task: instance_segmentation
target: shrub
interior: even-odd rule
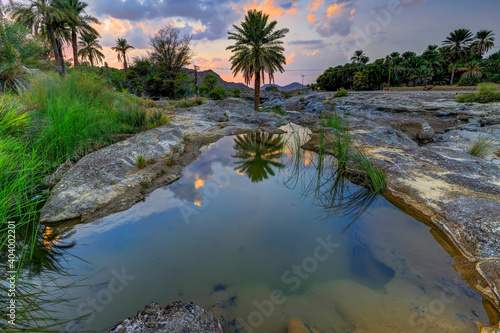
[[[368,90],[370,89],[368,73],[367,74],[364,70],[363,72],[357,72],[354,77],[353,85],[353,89],[357,91]]]
[[[214,100],[222,100],[227,97],[227,92],[223,87],[219,86],[216,86],[209,94],[209,98],[213,99]]]
[[[350,95],[349,94],[346,89],[342,87],[343,88],[338,89],[336,93],[334,94],[334,98],[346,97]]]
[[[284,98],[286,99],[291,98],[292,94],[289,92],[284,92]]]
[[[207,102],[204,98],[198,96],[193,98],[187,99],[183,99],[176,101],[170,101],[168,105],[174,108],[184,108],[196,106],[204,104],[208,103]]]
[[[235,88],[233,89],[232,89],[230,93],[232,97],[234,97],[239,98],[241,93],[241,89],[239,88]]]
[[[148,128],[153,128],[158,127],[169,124],[170,122],[170,118],[162,113],[161,111],[157,110],[156,109],[148,118]]]
[[[268,92],[279,92],[279,90],[277,86],[273,85],[268,85],[270,86],[267,86],[264,90]]]
[[[145,156],[143,154],[139,154],[136,158],[136,166],[140,169],[141,169],[145,168],[147,164],[147,160]]]
[[[480,79],[476,77],[463,77],[459,80],[458,85],[459,86],[473,86],[477,85],[480,81]]]
[[[496,85],[489,83],[479,84],[479,93],[473,93],[461,95],[456,98],[456,101],[460,103],[487,103],[500,102],[500,92],[497,91]]]

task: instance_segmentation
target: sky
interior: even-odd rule
[[[122,64],[117,61],[117,53],[111,50],[118,38],[124,38],[136,48],[129,53],[130,62],[134,57],[148,54],[150,37],[167,24],[181,28],[181,34],[193,35],[192,46],[195,56],[189,67],[200,66],[201,70],[212,69],[226,81],[243,82],[241,75],[233,76],[229,59],[232,53],[225,48],[232,43],[227,39],[228,31],[234,31],[233,25],[239,25],[248,9],[261,9],[277,22],[277,28],[288,28],[289,32],[283,40],[287,62],[284,73],[276,73],[275,83],[281,85],[297,82],[311,83],[328,68],[346,63],[356,49],[363,49],[372,61],[393,52],[413,51],[421,54],[428,44],[440,44],[451,31],[460,28],[468,28],[475,32],[482,29],[492,30],[497,34],[498,46],[492,52],[500,50],[500,0],[303,0],[299,1],[285,0],[200,0],[85,0],[88,4],[87,13],[97,17],[102,23],[96,27],[101,34],[100,43],[103,47],[107,62],[111,67],[122,68]]]

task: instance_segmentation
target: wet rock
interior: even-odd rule
[[[289,322],[287,328],[287,332],[290,333],[319,333],[319,331],[315,329],[305,325],[300,319],[296,318],[292,318]]]
[[[411,119],[407,119],[402,122],[401,127],[401,131],[409,136],[412,140],[427,141],[433,139],[434,135],[434,131],[432,127],[424,120]]]
[[[211,313],[192,303],[185,303],[177,301],[163,307],[157,303],[152,302],[148,304],[142,309],[138,311],[136,316],[119,321],[109,332],[110,333],[201,333],[222,333],[223,331],[219,320]]]

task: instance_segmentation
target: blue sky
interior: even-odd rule
[[[293,1],[289,0],[218,0],[212,1],[178,0],[109,0],[103,1],[89,0],[88,12],[99,18],[103,24],[97,27],[102,35],[101,41],[107,61],[112,67],[121,67],[111,49],[117,38],[126,38],[136,49],[131,52],[130,57],[146,54],[149,44],[149,38],[161,27],[170,24],[181,28],[183,32],[193,34],[192,46],[196,54],[193,63],[205,69],[212,68],[227,81],[241,81],[241,77],[232,77],[228,60],[231,54],[226,48],[230,43],[227,39],[227,32],[242,20],[246,11],[251,8],[262,9],[278,22],[278,27],[289,28],[290,32],[285,39],[285,54],[287,58],[286,72],[275,76],[276,84],[285,84],[295,81],[301,82],[301,75],[306,75],[305,83],[314,82],[317,76],[329,67],[345,63],[355,49],[362,49],[373,61],[393,51],[403,52],[408,50],[420,53],[430,44],[439,44],[453,29],[468,28],[475,32],[482,29],[492,29],[500,39],[500,0],[346,0],[338,1],[316,0]]]

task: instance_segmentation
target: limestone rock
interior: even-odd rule
[[[192,333],[222,333],[223,331],[219,320],[211,313],[192,303],[185,303],[177,301],[163,307],[157,303],[153,302],[146,305],[143,309],[139,310],[136,316],[119,321],[108,333]]]

